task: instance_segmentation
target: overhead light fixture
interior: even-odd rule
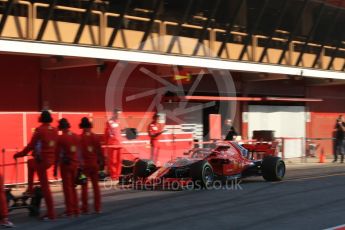
[[[290,75],[301,75],[302,72],[304,77],[310,77],[330,79],[338,79],[345,80],[345,72],[311,69],[299,67],[293,67],[278,65],[229,60],[219,59],[221,58],[198,57],[166,54],[152,53],[143,51],[129,50],[122,50],[110,48],[75,45],[46,43],[31,41],[6,40],[0,39],[0,52],[18,53],[27,54],[54,55],[77,57],[93,58],[105,60],[113,60],[133,62],[138,62],[152,64],[177,65],[215,69],[249,72],[260,73],[270,73]]]
[[[318,98],[300,98],[280,97],[235,97],[215,96],[186,96],[182,98],[186,100],[203,101],[267,101],[294,102],[322,102],[323,100],[324,99]]]
[[[281,30],[277,29],[276,31],[275,29],[275,32],[285,34],[290,34],[290,32],[289,31]]]
[[[134,8],[134,11],[144,13],[151,13],[154,11],[150,10],[141,8]]]
[[[284,97],[286,98],[282,97],[265,97],[265,100],[268,101],[278,101],[295,102],[322,102],[323,100],[324,99],[318,98],[294,98]]]
[[[198,15],[194,15],[193,18],[199,20],[205,21],[208,19],[206,17]]]
[[[263,99],[264,98],[258,97],[235,97],[217,96],[186,96],[182,98],[186,100],[204,101],[262,101]]]

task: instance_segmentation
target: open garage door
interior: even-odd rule
[[[275,130],[275,137],[296,138],[305,138],[305,106],[273,106],[251,105],[249,108],[248,119],[249,131],[248,135],[251,139],[254,130]],[[303,154],[302,139],[286,139],[284,145],[284,153],[286,158],[301,157]]]

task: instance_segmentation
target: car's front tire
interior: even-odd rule
[[[195,188],[209,188],[213,185],[214,181],[214,174],[212,166],[206,161],[200,161],[191,166],[190,175],[194,182]]]
[[[157,168],[154,163],[154,162],[150,160],[141,159],[137,161],[136,161],[133,168],[133,174],[135,179],[140,178],[145,178],[152,174]]]

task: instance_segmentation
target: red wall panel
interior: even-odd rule
[[[26,176],[27,171],[26,166],[26,160],[31,158],[31,156],[18,159],[18,169],[16,166],[13,156],[15,152],[22,150],[24,146],[29,142],[35,130],[40,124],[38,120],[40,113],[32,112],[28,113],[22,112],[14,113],[2,112],[0,115],[0,123],[2,128],[0,131],[0,148],[6,150],[2,152],[0,158],[0,167],[1,173],[5,175],[5,184],[20,183],[25,183],[27,179]],[[87,113],[60,113],[54,112],[52,115],[54,120],[52,125],[56,127],[57,126],[59,117],[65,117],[70,121],[73,131],[79,134],[80,130],[78,126],[81,118],[93,114]],[[52,168],[49,173],[49,178],[54,180]]]
[[[345,85],[334,85],[336,86],[328,85],[330,86],[325,86],[309,87],[307,91],[307,97],[309,97],[320,98],[324,100],[321,102],[310,103],[308,104],[310,111],[314,112],[325,113],[345,113],[345,94],[344,96],[345,89]]]
[[[38,102],[39,94],[39,83],[38,85],[40,74],[40,61],[39,57],[30,57],[15,55],[8,55],[0,54],[0,67],[1,71],[0,75],[1,79],[0,90],[0,98],[3,98],[0,101],[0,111],[37,111],[39,106]]]
[[[310,128],[311,130],[309,138],[321,138],[324,140],[311,140],[319,144],[318,153],[320,153],[320,151],[324,151],[324,153],[328,155],[332,155],[333,153],[333,141],[330,139],[333,137],[333,133],[335,125],[335,122],[338,116],[338,114],[332,113],[312,113],[311,116],[311,124]]]
[[[106,85],[109,75],[103,74],[97,76],[96,67],[86,67],[74,68],[59,70],[49,70],[42,71],[42,76],[45,80],[44,85],[44,100],[52,110],[57,111],[104,111],[104,98]]]
[[[5,149],[5,152],[2,151],[0,159],[1,165],[1,171],[4,175],[5,183],[15,183],[17,178],[19,183],[23,182],[25,181],[24,170],[24,164],[23,166],[24,159],[18,159],[18,176],[16,173],[15,161],[13,160],[13,156],[17,148],[20,149],[23,145],[23,114],[14,113],[8,114],[0,113],[0,122],[1,126],[0,133],[0,145],[1,149]]]
[[[309,129],[310,131],[308,137],[315,138],[332,138],[336,119],[341,114],[345,115],[345,98],[343,94],[345,91],[345,85],[340,85],[332,86],[328,86],[308,87],[308,97],[321,98],[324,100],[321,102],[308,103],[308,107],[311,114],[311,121],[309,125]],[[333,144],[332,140],[321,140],[315,142],[320,143],[319,152],[323,149],[325,153],[329,155],[333,154]]]

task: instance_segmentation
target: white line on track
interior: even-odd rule
[[[341,225],[329,228],[325,229],[326,230],[345,230],[345,224],[343,225]]]

